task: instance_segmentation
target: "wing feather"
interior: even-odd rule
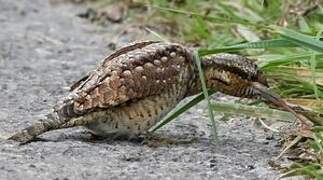
[[[191,66],[192,62],[191,54],[188,49],[180,45],[174,43],[154,42],[149,41],[128,46],[107,57],[86,79],[81,80],[77,87],[74,86],[72,93],[77,95],[72,100],[74,105],[74,109],[79,113],[93,111],[97,109],[107,108],[120,105],[128,101],[147,97],[153,95],[159,94],[182,79],[179,76],[181,70]]]

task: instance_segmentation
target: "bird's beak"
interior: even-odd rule
[[[269,90],[267,87],[257,82],[253,82],[252,86],[256,93],[260,95],[261,97],[277,106],[282,108],[291,113],[298,119],[303,123],[301,124],[312,126],[311,122],[301,115],[295,112],[280,96],[270,91]]]

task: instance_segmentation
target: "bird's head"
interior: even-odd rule
[[[203,58],[202,65],[204,70],[207,87],[215,91],[219,91],[226,94],[239,97],[254,98],[259,95],[255,90],[253,86],[254,83],[257,83],[265,87],[269,87],[267,81],[262,72],[253,61],[245,57],[237,55],[225,54],[221,54],[219,55],[215,55]]]
[[[268,89],[269,86],[265,77],[261,70],[257,66],[254,61],[242,56],[237,55],[225,54],[220,54],[207,57],[202,59],[202,64],[206,81],[207,88],[211,90],[218,91],[232,96],[250,98],[261,98],[266,101],[274,104],[279,107],[283,108],[296,116],[300,120],[306,124],[307,120],[302,116],[296,113],[293,109],[289,107],[285,101],[276,94]]]

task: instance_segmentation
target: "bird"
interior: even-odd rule
[[[154,41],[143,41],[130,44],[117,50],[108,56],[92,71],[71,86],[69,93],[53,107],[52,111],[43,118],[36,121],[31,125],[12,135],[9,139],[24,143],[30,142],[38,136],[52,130],[82,126],[86,127],[93,135],[104,137],[115,137],[120,136],[135,137],[146,134],[151,127],[155,125],[181,101],[187,97],[195,95],[202,91],[198,72],[197,63],[194,58],[194,51],[180,44],[168,42]],[[230,54],[217,54],[208,56],[202,58],[201,62],[204,72],[207,88],[216,91],[233,96],[247,98],[261,98],[287,110],[292,113],[305,124],[305,119],[292,109],[277,95],[268,90],[269,86],[264,74],[252,60],[240,55]]]

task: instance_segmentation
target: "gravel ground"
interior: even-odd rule
[[[0,179],[139,179],[274,179],[279,174],[270,168],[268,161],[279,153],[280,148],[276,140],[271,138],[269,133],[255,127],[251,120],[240,118],[231,119],[219,124],[219,142],[215,145],[210,144],[210,126],[203,110],[204,104],[194,108],[163,129],[157,132],[158,136],[166,139],[170,139],[174,142],[162,142],[150,145],[133,142],[121,141],[110,142],[102,140],[93,140],[90,135],[85,129],[77,128],[52,132],[48,133],[42,137],[50,141],[38,141],[22,146],[3,140],[17,130],[28,125],[40,115],[46,114],[59,98],[66,94],[66,87],[90,70],[94,68],[99,59],[111,52],[107,47],[116,34],[120,34],[125,25],[121,24],[112,24],[106,28],[99,27],[77,17],[77,13],[84,11],[84,8],[70,4],[53,4],[46,0],[0,0],[0,103],[0,166]],[[130,40],[124,36],[123,41]]]

